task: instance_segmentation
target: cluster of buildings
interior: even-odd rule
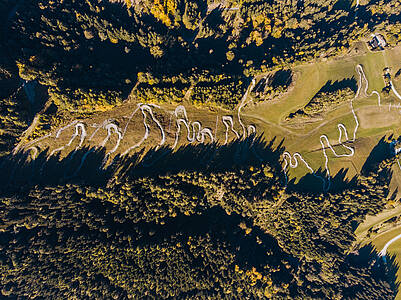
[[[383,35],[379,34],[373,34],[371,35],[371,39],[368,43],[372,50],[384,50],[384,49],[387,44],[385,39]]]

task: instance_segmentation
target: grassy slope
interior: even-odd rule
[[[356,55],[321,62],[294,67],[297,77],[293,90],[279,100],[259,104],[253,107],[245,107],[242,112],[244,124],[255,124],[259,133],[263,131],[267,140],[276,137],[278,143],[284,138],[284,145],[291,153],[300,152],[314,169],[324,168],[324,161],[319,140],[320,135],[326,134],[334,146],[337,142],[338,136],[337,123],[346,124],[350,138],[355,126],[355,122],[350,110],[349,103],[344,104],[327,113],[324,120],[310,124],[302,124],[298,127],[287,127],[283,120],[290,113],[304,106],[328,80],[339,80],[353,76],[358,80],[355,68],[357,64],[362,64],[369,83],[368,93],[374,90],[380,91],[384,86],[382,75],[383,68],[390,66],[394,72],[401,67],[401,47],[393,49],[374,53],[365,50]],[[382,102],[382,107],[378,108],[376,96],[359,98],[353,103],[361,125],[357,133],[357,140],[354,144],[356,152],[353,158],[335,158],[328,150],[330,174],[334,174],[342,168],[349,169],[348,175],[353,176],[359,171],[370,152],[382,136],[392,134],[398,136],[401,131],[401,114],[395,110],[388,112],[388,103],[400,103],[391,93],[389,98]],[[213,111],[206,108],[200,109],[185,103],[190,121],[201,121],[203,126],[211,128],[214,133],[216,126],[216,117],[228,114],[233,115],[236,129],[241,133],[241,129],[236,118],[236,112],[229,112],[218,109]],[[83,120],[88,124],[101,123],[108,118],[114,118],[123,130],[129,116],[136,107],[135,101],[130,101],[111,111],[97,114],[90,118]],[[143,137],[144,131],[142,115],[138,112],[129,125],[125,136],[118,151],[124,151]],[[175,126],[173,120],[170,126],[170,117],[174,112],[176,105],[164,104],[161,110],[155,110],[159,120],[167,131],[167,143],[173,144],[175,136]],[[367,219],[357,231],[357,237],[361,236],[372,226],[399,214],[401,210],[396,209]],[[51,150],[68,142],[73,132],[73,127],[60,135],[59,139],[48,139],[40,144],[41,150],[49,146]],[[149,139],[143,144],[147,147],[156,146],[160,140],[160,134],[156,125],[149,121],[151,127]],[[401,231],[400,230],[384,234],[373,241],[380,252],[382,245]],[[391,185],[392,189],[401,186],[401,171],[396,167]],[[222,144],[225,137],[225,126],[219,121],[217,129],[217,138]],[[107,132],[103,131],[89,143],[84,144],[90,146],[99,145],[106,136]],[[303,166],[290,171],[290,176],[301,177],[309,171]],[[397,258],[401,263],[401,241],[393,244],[389,251],[397,251]],[[108,151],[116,145],[114,136],[106,146]],[[182,130],[180,142],[185,143],[186,129]],[[397,89],[401,92],[401,79],[394,82]],[[78,143],[78,138],[65,152],[71,151]],[[334,147],[338,153],[345,153],[343,147]],[[95,129],[88,126],[88,138]],[[230,133],[230,138],[234,138],[234,134]]]
[[[384,86],[382,71],[386,66],[392,66],[394,70],[400,67],[400,63],[397,59],[400,55],[401,49],[397,48],[383,52],[367,52],[360,56],[345,57],[329,61],[295,67],[295,71],[299,74],[294,88],[291,93],[276,102],[262,104],[250,109],[245,112],[247,116],[264,120],[263,129],[268,138],[277,135],[285,136],[287,150],[291,152],[301,152],[314,169],[324,165],[324,158],[321,151],[315,151],[321,148],[319,136],[326,133],[333,145],[337,143],[338,137],[337,123],[343,123],[347,127],[350,138],[355,126],[355,122],[349,107],[349,102],[327,114],[325,120],[304,125],[300,128],[288,127],[289,132],[282,129],[281,133],[277,130],[271,130],[271,123],[285,127],[284,118],[290,113],[304,106],[323,85],[329,80],[339,80],[353,76],[358,79],[355,69],[357,64],[362,64],[369,83],[368,93],[374,90],[381,90]],[[389,112],[384,107],[380,109],[377,105],[377,97],[361,98],[353,102],[358,115],[363,113],[363,120],[359,120],[361,124],[357,132],[356,155],[351,159],[333,159],[329,152],[329,166],[333,173],[342,168],[350,168],[349,176],[353,176],[363,163],[372,148],[383,135],[393,133],[398,136],[401,119],[399,113],[395,111],[390,112],[392,122],[388,122]],[[304,175],[307,170],[303,167],[291,171],[291,175],[298,177]],[[343,147],[336,147],[337,153],[344,153]],[[399,102],[395,99],[388,99],[395,104]],[[384,101],[383,107],[389,102]]]
[[[357,55],[350,55],[316,63],[301,65],[294,68],[297,79],[291,92],[278,100],[259,104],[255,106],[243,108],[242,112],[244,124],[256,124],[259,132],[263,132],[267,140],[276,137],[278,141],[284,140],[284,144],[291,153],[299,151],[315,170],[324,166],[324,158],[319,140],[320,135],[326,134],[333,145],[337,144],[339,134],[337,124],[342,123],[346,125],[350,138],[355,127],[355,122],[350,110],[349,103],[345,103],[327,114],[324,120],[308,124],[302,124],[298,127],[288,127],[283,120],[289,114],[304,106],[323,85],[329,80],[339,80],[352,77],[358,78],[355,70],[356,64],[362,64],[369,82],[369,92],[373,90],[381,90],[384,86],[382,71],[384,67],[389,66],[394,70],[398,70],[401,66],[399,58],[401,54],[401,47],[381,52],[369,52],[364,45]],[[353,158],[335,158],[328,150],[329,160],[329,166],[332,174],[343,168],[349,169],[349,176],[356,175],[371,150],[382,136],[394,133],[396,137],[400,131],[401,115],[395,110],[389,113],[387,108],[388,102],[398,103],[394,96],[382,102],[383,108],[377,107],[377,97],[358,98],[354,104],[361,125],[357,131],[356,153]],[[113,118],[118,122],[120,127],[124,128],[129,115],[137,107],[133,100],[111,111],[96,115],[86,120],[88,124],[100,123],[107,118]],[[221,110],[211,111],[207,109],[200,109],[185,103],[190,121],[201,121],[204,128],[208,127],[215,131],[216,125],[216,117],[231,113]],[[138,112],[128,127],[127,133],[119,149],[122,152],[142,138],[144,133],[142,115]],[[175,122],[170,123],[170,116],[174,111],[175,105],[164,104],[159,112],[158,118],[167,130],[167,144],[173,144],[175,135]],[[60,147],[68,141],[74,129],[70,128],[63,133],[58,140],[50,139],[41,144],[44,149],[46,145],[51,148]],[[151,126],[150,136],[145,145],[150,146],[156,146],[160,140],[160,134],[158,128],[152,122],[148,122]],[[225,135],[225,126],[219,120],[217,131],[218,140],[223,143]],[[290,171],[290,175],[297,177],[303,176],[308,171],[303,166]],[[104,129],[101,134],[95,136],[90,145],[99,145],[106,135]],[[396,170],[394,178],[396,183],[392,187],[401,186],[401,173]],[[236,128],[241,134],[241,129],[236,118],[236,112],[232,112]],[[182,130],[180,141],[185,143],[186,129]],[[346,153],[342,146],[336,148],[337,153]],[[111,140],[107,146],[111,149],[114,144]],[[94,129],[88,127],[89,137]],[[236,137],[230,131],[230,138]],[[68,150],[74,149],[72,144]],[[400,82],[395,83],[400,86]]]
[[[323,85],[329,80],[339,80],[352,77],[358,78],[355,70],[356,64],[362,64],[369,82],[369,92],[375,89],[380,91],[384,86],[382,71],[384,67],[391,66],[393,70],[397,70],[401,67],[401,63],[398,59],[401,55],[401,47],[381,52],[369,53],[364,45],[358,55],[350,55],[326,61],[298,66],[294,68],[297,79],[291,92],[278,100],[259,104],[256,106],[243,108],[242,112],[244,124],[256,124],[259,133],[263,131],[267,140],[276,137],[278,141],[284,140],[284,144],[291,153],[299,151],[315,170],[324,166],[324,160],[319,139],[320,135],[326,134],[334,146],[338,142],[338,123],[346,124],[350,138],[355,126],[355,122],[350,110],[349,103],[344,104],[327,114],[324,120],[308,124],[302,124],[297,128],[287,126],[283,120],[290,113],[304,106]],[[332,174],[343,168],[349,169],[349,176],[355,175],[359,170],[368,155],[379,139],[384,135],[393,133],[397,136],[400,131],[401,115],[395,110],[389,113],[387,109],[388,102],[384,101],[382,109],[378,107],[376,96],[366,98],[361,98],[353,102],[361,124],[357,132],[356,153],[352,159],[344,158],[334,158],[328,150],[329,164]],[[129,115],[137,107],[133,100],[111,111],[96,115],[86,120],[88,124],[100,123],[107,118],[113,118],[118,122],[120,127],[124,128]],[[216,125],[216,117],[231,113],[221,110],[211,111],[207,109],[200,109],[185,103],[190,121],[201,121],[204,128],[208,127],[215,131]],[[127,133],[119,149],[122,152],[142,138],[144,133],[142,116],[139,111],[128,127]],[[175,105],[164,104],[159,112],[158,117],[167,132],[167,144],[173,144],[175,135],[175,121],[170,125],[170,116],[174,111]],[[41,144],[43,150],[47,145],[51,148],[59,147],[68,142],[74,129],[70,128],[63,133],[58,140],[50,139]],[[156,146],[160,140],[160,134],[158,128],[152,122],[148,122],[151,126],[150,137],[144,145],[149,146]],[[217,130],[218,141],[223,142],[225,137],[225,126],[219,120]],[[290,175],[299,177],[307,173],[307,168],[301,167],[290,171]],[[106,135],[104,129],[101,134],[95,136],[90,145],[99,145]],[[393,188],[401,183],[401,172],[395,171]],[[236,128],[241,134],[241,129],[236,118],[236,112],[232,112]],[[186,129],[182,130],[180,141],[185,143]],[[345,153],[341,146],[336,148],[337,153]],[[111,140],[106,146],[111,149],[115,143]],[[389,98],[388,101],[398,104],[398,100]],[[89,137],[94,129],[88,127]],[[230,138],[236,137],[230,131]],[[71,145],[67,152],[73,149],[74,145]]]

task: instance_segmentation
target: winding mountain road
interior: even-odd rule
[[[232,116],[222,116],[222,121],[223,123],[226,127],[225,140],[224,145],[227,144],[228,140],[228,135],[229,129],[236,135],[237,139],[240,139],[240,136],[238,132],[234,129],[234,125]]]
[[[390,79],[390,82],[391,88],[393,92],[396,96],[398,98],[401,100],[401,96],[395,88],[394,85]]]
[[[387,242],[383,248],[379,253],[379,256],[386,256],[386,253],[389,246],[394,242],[401,238],[401,234],[398,235]]]
[[[365,87],[363,91],[364,91],[364,95],[367,96],[378,95],[378,106],[381,106],[380,99],[380,94],[376,91],[372,91],[369,95],[367,92],[369,84],[363,69],[362,65],[358,64],[355,69],[359,77],[358,84],[358,88],[354,98],[350,100],[350,109],[355,121],[355,125],[353,133],[352,139],[349,138],[348,133],[346,126],[342,123],[337,124],[339,134],[337,143],[349,151],[349,153],[343,154],[338,154],[335,150],[331,144],[327,135],[326,134],[322,134],[319,139],[322,148],[321,148],[323,155],[325,159],[325,164],[326,176],[327,184],[323,179],[323,190],[326,191],[330,188],[330,172],[328,164],[329,162],[329,158],[326,152],[326,148],[330,149],[334,156],[338,158],[341,157],[352,157],[355,153],[354,148],[343,144],[346,142],[355,142],[356,138],[357,131],[359,127],[359,122],[355,111],[353,105],[353,101],[361,95],[361,90],[364,83]],[[305,160],[303,159],[301,154],[297,152],[292,155],[288,152],[283,153],[284,165],[283,170],[286,171],[287,167],[294,168],[298,167],[298,163],[297,156],[311,172],[315,176],[315,172]],[[346,138],[342,141],[343,136]],[[294,163],[291,161],[294,160]],[[320,178],[320,176],[316,176]]]
[[[114,148],[107,153],[106,156],[108,156],[116,151],[118,148],[122,139],[122,134],[120,130],[116,124],[110,123],[105,126],[105,128],[107,131],[107,135],[106,137],[101,144],[101,147],[104,147],[110,138],[112,134],[112,130],[113,131],[117,134],[118,138],[118,139]]]
[[[212,130],[209,128],[202,128],[201,122],[197,121],[193,122],[189,122],[186,110],[182,104],[176,107],[174,114],[176,119],[177,130],[175,135],[175,139],[172,149],[176,148],[179,138],[179,134],[181,131],[181,122],[186,127],[187,131],[187,141],[190,143],[197,141],[201,143],[205,143],[205,137],[208,136],[213,143],[215,139]],[[191,134],[190,125],[192,125],[192,138]],[[197,126],[197,131],[196,129]]]
[[[63,150],[67,147],[71,146],[72,142],[74,141],[76,137],[80,136],[80,141],[76,148],[74,149],[76,150],[81,147],[82,147],[84,141],[87,135],[84,123],[80,122],[76,120],[76,121],[73,122],[62,128],[57,131],[55,139],[59,138],[59,137],[62,132],[63,131],[72,126],[75,125],[75,131],[73,135],[71,137],[68,143],[61,147],[54,149],[50,154],[50,156],[54,155],[55,153]]]
[[[326,178],[328,182],[330,181],[329,158],[325,150],[329,149],[335,157],[352,157],[355,153],[355,149],[347,144],[356,141],[356,136],[359,126],[359,122],[353,106],[353,101],[362,95],[368,97],[376,94],[378,98],[378,106],[381,106],[380,94],[375,90],[368,94],[369,83],[364,72],[362,65],[356,65],[356,72],[359,76],[358,83],[358,89],[354,98],[350,100],[350,110],[354,118],[355,124],[352,137],[349,136],[346,126],[342,123],[337,124],[338,130],[338,144],[348,151],[344,154],[337,153],[326,134],[321,134],[319,140],[321,147],[322,153],[325,159]],[[118,139],[113,149],[107,153],[107,157],[117,150],[126,133],[128,126],[135,114],[139,111],[142,113],[145,132],[142,139],[126,150],[122,155],[125,155],[134,149],[140,147],[144,141],[148,139],[150,134],[150,127],[149,120],[152,120],[160,130],[161,137],[160,141],[156,147],[158,148],[166,143],[166,135],[163,126],[154,114],[153,109],[162,109],[159,105],[147,104],[139,103],[136,108],[131,114],[122,132],[111,120],[106,120],[100,125],[95,125],[96,129],[90,136],[89,141],[103,128],[107,131],[107,137],[100,143],[99,147],[104,147],[113,133],[118,134]],[[174,149],[178,144],[179,138],[183,124],[187,131],[186,140],[190,143],[196,142],[204,143],[208,137],[211,142],[216,141],[216,131],[214,134],[210,128],[203,128],[200,121],[190,122],[185,108],[182,104],[175,108],[174,114],[170,112],[170,116],[175,116],[176,120],[176,129],[173,147]],[[237,109],[237,114],[238,122],[242,131],[241,135],[234,127],[234,120],[232,116],[228,115],[221,116],[221,121],[225,127],[225,137],[224,144],[228,144],[229,134],[230,130],[235,136],[237,140],[256,133],[256,129],[255,125],[249,125],[246,127],[241,118],[241,111],[251,100],[247,100],[249,92],[256,84],[255,78],[253,78],[244,95]],[[80,135],[80,141],[78,145],[75,149],[82,147],[83,143],[87,136],[85,126],[80,120],[76,120],[61,128],[56,132],[55,139],[59,138],[62,132],[70,127],[75,126],[75,132],[71,137],[67,144],[52,151],[51,155],[70,146],[75,139]],[[316,172],[298,151],[292,155],[288,152],[283,153],[284,165],[284,172],[289,168],[297,168],[301,161],[314,176]],[[401,97],[392,84],[392,89],[395,95],[401,99]],[[325,189],[329,187],[329,184],[323,183]],[[317,130],[322,126],[319,126],[313,130],[309,134]],[[216,128],[219,120],[217,116],[216,123]],[[33,142],[26,146],[31,146],[35,141]],[[298,136],[302,135],[293,133]]]

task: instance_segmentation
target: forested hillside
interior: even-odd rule
[[[389,44],[393,46],[399,43],[401,22],[398,17],[401,9],[398,1],[366,1],[365,5],[356,6],[350,1],[289,1],[266,1],[218,2],[169,0],[164,2],[156,1],[77,1],[7,1],[2,10],[7,21],[3,37],[13,61],[17,63],[21,77],[26,80],[35,80],[47,87],[51,97],[61,109],[85,112],[106,110],[124,100],[139,81],[138,98],[147,101],[181,101],[190,86],[196,86],[188,96],[196,103],[212,102],[231,108],[238,102],[243,91],[242,83],[249,83],[254,74],[326,57],[345,54],[354,42],[379,29],[385,35]],[[204,96],[206,92],[214,97]]]
[[[347,183],[337,176],[335,191],[326,194],[302,192],[292,182],[286,189],[284,177],[278,159],[283,149],[257,141],[247,140],[220,147],[190,146],[173,153],[165,149],[148,154],[138,162],[137,157],[116,159],[106,170],[97,168],[103,154],[95,151],[87,158],[86,166],[72,177],[70,171],[80,163],[84,150],[60,161],[54,159],[46,160],[43,154],[36,161],[26,162],[23,156],[2,159],[1,218],[1,258],[0,262],[2,294],[6,296],[58,298],[113,298],[117,299],[147,297],[156,299],[173,297],[186,298],[217,298],[234,297],[267,298],[392,299],[396,292],[392,262],[383,260],[368,248],[349,253],[355,237],[352,230],[368,214],[377,213],[385,207],[392,160],[380,162],[370,160],[362,175]],[[10,175],[5,175],[4,169],[12,169]]]
[[[397,119],[392,112],[399,109],[397,86],[400,66],[394,63],[401,40],[401,5],[399,0],[303,0],[245,0],[241,1],[161,0],[2,0],[0,4],[0,229],[0,294],[5,299],[340,299],[393,299],[398,291],[394,258],[381,256],[370,245],[359,248],[354,232],[367,216],[376,215],[390,206],[391,168],[399,158],[395,147],[399,143],[393,136],[380,139],[360,171],[350,158],[358,151],[357,159],[364,160],[379,135],[397,134]],[[281,120],[314,121],[346,103],[351,103],[349,112],[344,110],[345,121],[337,116],[306,132],[296,131],[299,126],[287,126]],[[386,41],[386,46],[366,47],[377,32]],[[299,166],[309,174],[296,179],[289,175]],[[387,109],[376,109],[387,104],[389,113],[376,123],[376,110],[387,113]],[[353,166],[352,178],[336,164],[341,156],[340,166]],[[335,122],[339,131],[338,144],[334,144],[333,126],[336,131]],[[298,93],[286,99],[286,94],[298,87]],[[296,69],[316,62],[316,68]],[[383,75],[386,85],[381,94],[375,90],[382,88]],[[370,105],[370,111],[363,111],[363,105]],[[390,71],[390,62],[398,68]],[[386,56],[387,49],[396,50]]]

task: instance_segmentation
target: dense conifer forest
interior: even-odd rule
[[[401,41],[399,16],[401,7],[397,1],[367,1],[366,5],[355,6],[351,1],[291,1],[266,1],[218,2],[169,0],[164,2],[156,1],[77,1],[73,0],[57,1],[16,1],[8,0],[2,2],[1,15],[5,22],[2,32],[2,56],[7,55],[12,62],[17,62],[19,75],[25,80],[35,80],[48,89],[49,94],[59,107],[66,110],[86,112],[104,110],[119,103],[127,97],[135,83],[140,83],[137,92],[138,96],[149,95],[160,101],[180,101],[190,86],[194,87],[189,96],[196,103],[204,103],[211,98],[213,102],[229,107],[238,103],[244,84],[250,81],[249,77],[270,70],[283,68],[304,62],[344,54],[353,43],[370,32],[381,30],[391,45],[396,45]],[[8,69],[4,64],[1,69]]]
[[[284,175],[278,159],[284,148],[252,139],[223,146],[187,146],[173,153],[167,149],[149,152],[142,159],[138,156],[117,158],[106,168],[99,168],[104,153],[94,150],[85,161],[85,167],[77,170],[86,151],[79,151],[61,160],[54,158],[46,160],[46,154],[42,152],[36,160],[30,161],[24,156],[4,157],[1,162],[1,244],[1,283],[3,296],[59,298],[130,298],[145,297],[156,298],[224,298],[228,297],[273,298],[390,299],[396,294],[395,269],[391,259],[385,260],[369,247],[350,251],[355,238],[353,231],[366,215],[377,213],[384,209],[393,158],[378,157],[375,152],[365,165],[363,174],[350,181],[344,180],[344,173],[333,177],[333,190],[329,193],[303,191],[292,180],[286,188]],[[304,181],[317,180],[312,175],[302,179],[299,185]]]
[[[36,157],[15,150],[22,135],[34,121],[37,125],[30,138],[39,137],[61,122],[62,116],[89,116],[110,110],[128,101],[176,104],[186,101],[190,104],[228,110],[238,106],[255,76],[270,73],[249,92],[262,103],[286,92],[296,75],[290,72],[292,66],[345,55],[358,40],[380,29],[392,47],[401,43],[401,6],[398,0],[369,0],[360,5],[344,0],[275,0],[259,1],[143,0],[133,1],[69,0],[51,1],[5,0],[0,2],[0,171],[0,291],[3,299],[139,299],[393,299],[399,290],[396,280],[397,267],[392,257],[380,257],[372,246],[356,247],[355,229],[369,215],[378,214],[386,208],[392,175],[391,168],[397,158],[382,149],[390,149],[389,140],[383,138],[373,150],[359,174],[347,180],[347,169],[328,177],[318,170],[295,181],[283,167],[283,141],[267,140],[261,135],[253,135],[228,143],[190,144],[173,150],[167,146],[159,149],[141,150],[129,156],[105,157],[105,149],[83,148],[74,150],[65,157],[50,154],[50,149],[39,152]],[[355,96],[357,86],[354,77],[340,82],[329,82],[303,107],[292,115],[314,117]],[[330,180],[330,189],[322,191],[321,180]]]

